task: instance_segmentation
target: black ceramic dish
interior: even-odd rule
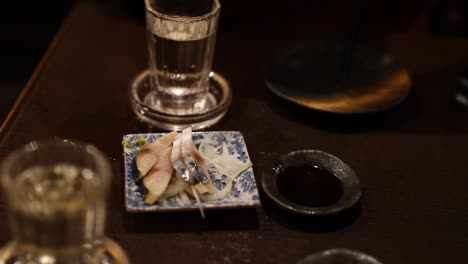
[[[261,180],[261,183],[264,191],[273,201],[276,204],[283,209],[295,213],[305,215],[332,215],[350,208],[358,202],[361,196],[360,184],[355,172],[346,164],[341,160],[335,156],[319,150],[303,150],[299,151],[294,151],[280,157],[278,162],[270,169],[266,168]],[[326,206],[320,206],[314,207],[310,206],[306,206],[293,202],[284,195],[280,190],[277,177],[282,169],[289,167],[303,166],[304,165],[315,166],[329,171],[341,181],[343,193],[337,202]]]
[[[310,40],[292,43],[275,51],[267,62],[265,70],[265,81],[267,86],[273,93],[286,100],[308,108],[325,112],[345,114],[373,113],[389,109],[401,103],[408,95],[411,83],[408,71],[396,63],[393,57],[378,50],[364,45],[357,45],[350,51],[340,42],[328,40]]]

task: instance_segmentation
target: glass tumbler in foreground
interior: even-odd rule
[[[32,142],[10,154],[2,163],[0,168],[1,180],[4,196],[8,205],[10,229],[13,240],[0,250],[0,263],[42,263],[46,264],[63,263],[94,263],[125,264],[129,262],[125,253],[116,243],[105,237],[104,233],[106,209],[106,197],[110,185],[111,171],[109,163],[100,151],[93,146],[67,140],[56,139],[42,142]]]
[[[179,129],[189,126],[200,128],[210,125],[218,121],[225,113],[230,102],[230,89],[228,83],[218,74],[212,72],[212,65],[214,54],[219,13],[221,8],[218,0],[145,0],[147,43],[149,59],[149,69],[140,74],[131,84],[131,101],[133,110],[140,119],[155,126],[170,129]]]

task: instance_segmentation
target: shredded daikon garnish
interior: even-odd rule
[[[176,201],[179,205],[184,205],[182,199],[181,200],[180,195],[181,194],[177,195],[174,196]]]
[[[168,202],[166,198],[161,198],[157,200],[162,204],[166,204]]]
[[[224,188],[212,194],[202,194],[200,195],[200,199],[203,201],[212,201],[224,199],[226,197],[230,194],[232,187],[232,180],[229,179]]]
[[[182,192],[178,194],[180,195],[179,196],[181,200],[183,205],[187,205],[190,204],[190,199],[186,192]]]
[[[197,193],[197,191],[194,186],[195,185],[191,185],[192,189],[192,192],[195,199],[201,215],[204,220],[205,218],[205,216],[203,208],[201,204],[200,198],[199,197]]]
[[[222,155],[217,154],[216,149],[209,145],[205,144],[200,145],[200,149],[204,155],[206,159],[208,159],[210,163],[214,164],[219,171],[223,174],[232,179],[234,179],[242,172],[252,166],[252,162],[243,162],[233,155],[230,155],[226,143],[223,143],[222,150]]]
[[[225,175],[228,177],[226,184],[221,190],[217,190],[214,194],[201,194],[199,198],[203,201],[210,201],[219,200],[223,199],[229,195],[231,191],[233,183],[232,182],[245,170],[252,166],[252,162],[243,162],[233,155],[229,155],[229,150],[226,144],[227,143],[223,143],[222,150],[222,154],[218,155],[216,148],[210,145],[206,144],[201,144],[199,148],[203,155],[205,159],[209,161],[217,172],[210,176],[220,179],[220,177],[216,177],[216,175],[220,176]]]

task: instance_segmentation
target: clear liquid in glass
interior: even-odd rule
[[[17,176],[7,197],[9,205],[9,217],[11,229],[14,240],[0,251],[0,263],[42,263],[46,264],[61,263],[110,263],[129,263],[124,252],[119,246],[104,236],[105,204],[105,191],[99,192],[100,178],[93,175],[93,170],[68,164],[57,164],[50,166],[34,166],[25,170]]]
[[[155,19],[155,22],[148,25],[147,38],[149,53],[149,60],[150,68],[154,75],[154,85],[156,92],[153,98],[148,102],[158,110],[173,114],[190,114],[199,112],[204,109],[205,98],[209,89],[209,76],[211,69],[214,53],[216,34],[209,21],[198,21],[185,23]]]

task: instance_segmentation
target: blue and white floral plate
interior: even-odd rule
[[[157,133],[155,134],[134,134],[124,135],[122,143],[124,152],[125,178],[125,207],[128,212],[151,212],[174,211],[182,211],[199,210],[197,205],[194,200],[189,204],[182,205],[175,199],[169,199],[164,203],[157,203],[153,205],[145,204],[143,199],[144,195],[144,188],[141,183],[136,183],[137,172],[135,162],[135,157],[141,147],[152,142],[158,138],[164,135],[164,133]],[[205,209],[250,208],[261,206],[257,187],[252,168],[250,167],[239,174],[233,182],[231,192],[222,200],[200,202],[202,206]],[[216,148],[217,154],[221,155],[223,151],[223,145],[226,145],[230,155],[234,156],[239,160],[245,163],[250,161],[245,142],[242,133],[235,131],[213,131],[211,132],[193,132],[193,139],[197,149],[202,144]],[[215,187],[221,190],[226,184],[227,178],[224,174],[220,179],[212,179]]]

